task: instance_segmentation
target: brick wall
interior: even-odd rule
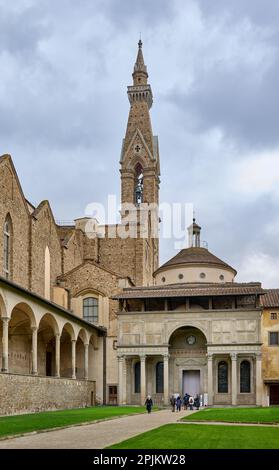
[[[0,159],[0,228],[1,232],[0,241],[0,274],[4,276],[3,265],[3,232],[4,222],[8,213],[12,223],[12,235],[11,239],[12,245],[12,270],[10,279],[26,288],[28,287],[29,274],[28,270],[29,250],[29,216],[27,207],[9,155],[5,156]]]
[[[56,284],[56,278],[60,275],[62,270],[61,263],[61,247],[58,234],[49,205],[47,201],[43,201],[35,211],[36,216],[32,218],[31,250],[31,290],[40,295],[44,296],[45,256],[45,252],[46,246],[48,246],[50,254],[51,287]],[[52,293],[51,294],[51,298],[53,298]]]

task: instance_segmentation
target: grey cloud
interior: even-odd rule
[[[243,17],[247,17],[257,24],[262,25],[267,25],[269,28],[273,26],[278,30],[279,3],[275,0],[233,0],[234,1],[228,0],[198,0],[200,7],[205,15],[215,16],[219,16],[223,14],[230,16],[236,20],[243,19]]]
[[[197,132],[203,131],[216,126],[220,128],[228,138],[253,149],[268,147],[277,146],[279,142],[278,123],[276,116],[279,105],[279,98],[277,90],[277,85],[279,70],[279,57],[262,79],[260,84],[254,83],[256,78],[240,70],[235,73],[231,73],[220,66],[213,69],[203,77],[196,77],[196,83],[193,91],[189,95],[174,94],[170,99],[185,112],[194,118],[192,122],[196,125]],[[269,119],[272,115],[275,119]]]
[[[277,77],[279,72],[277,19],[279,2],[206,0],[148,1],[60,0],[56,2],[41,0],[11,13],[3,2],[0,24],[0,65],[5,72],[0,85],[0,153],[11,153],[26,195],[35,204],[48,197],[57,219],[70,220],[83,214],[86,204],[92,201],[106,202],[107,193],[120,195],[119,156],[128,116],[127,85],[131,83],[131,74],[137,48],[138,32],[142,30],[145,56],[155,99],[152,111],[153,129],[159,136],[161,156],[161,201],[194,202],[198,220],[203,228],[203,239],[208,241],[211,250],[237,268],[250,250],[260,251],[275,256],[278,252],[277,240],[266,229],[266,224],[275,222],[278,211],[271,193],[253,200],[243,200],[229,186],[230,170],[247,149],[251,154],[277,146],[279,142]],[[221,29],[218,38],[226,44],[230,54],[230,36],[238,34],[238,25],[247,17],[254,29],[250,38],[253,55],[260,51],[260,62],[249,61],[244,44],[241,59],[233,50],[234,67],[216,53],[217,44],[208,40],[207,33]],[[206,29],[200,29],[199,19],[193,17],[190,29],[176,28],[181,17],[193,14],[192,4],[201,7],[201,20]],[[175,254],[173,240],[161,240],[161,262]],[[193,73],[192,87],[183,87],[183,78]],[[161,37],[170,23],[171,40]],[[168,44],[167,55],[161,44]],[[221,137],[213,132],[221,128]],[[263,50],[271,53],[265,59]],[[173,56],[177,62],[171,67]]]
[[[101,2],[104,11],[108,16],[116,27],[117,28],[129,25],[129,28],[133,28],[133,25],[139,26],[142,25],[144,29],[141,32],[144,37],[145,28],[150,29],[162,21],[170,21],[175,13],[174,2],[170,2],[169,0],[153,0],[127,1],[119,0],[109,1],[105,0],[104,2]],[[139,34],[139,31],[135,31],[135,35]]]

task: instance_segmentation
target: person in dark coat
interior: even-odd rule
[[[176,399],[176,409],[177,413],[179,411],[181,411],[181,407],[182,401],[179,395]]]
[[[150,414],[152,409],[153,403],[152,399],[150,395],[148,395],[145,402],[147,412],[149,413],[147,414]]]
[[[189,399],[190,395],[187,393],[186,392],[183,398],[184,411],[185,410],[187,410]]]
[[[197,394],[194,400],[194,406],[198,411],[200,407],[200,400],[198,395]]]
[[[175,411],[176,400],[173,394],[170,399],[170,403],[172,408],[172,412],[176,412]]]

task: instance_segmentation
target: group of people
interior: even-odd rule
[[[193,410],[195,406],[198,411],[200,407],[200,402],[199,395],[196,395],[195,398],[187,393],[186,392],[182,400],[179,394],[176,398],[173,394],[170,399],[170,403],[172,408],[172,412],[179,411],[181,411],[182,403],[185,411],[188,409]]]
[[[200,406],[200,402],[199,395],[196,395],[195,398],[187,393],[186,392],[182,400],[179,394],[176,398],[173,394],[170,399],[171,409],[172,407],[172,412],[179,411],[181,411],[182,404],[185,410],[189,409],[192,410],[194,409],[199,410]],[[148,413],[149,414],[150,414],[153,406],[153,401],[150,395],[148,395],[145,402],[146,409]]]

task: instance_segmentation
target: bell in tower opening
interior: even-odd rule
[[[139,162],[136,166],[135,171],[135,204],[138,205],[142,203],[143,201],[143,169],[140,163]]]

